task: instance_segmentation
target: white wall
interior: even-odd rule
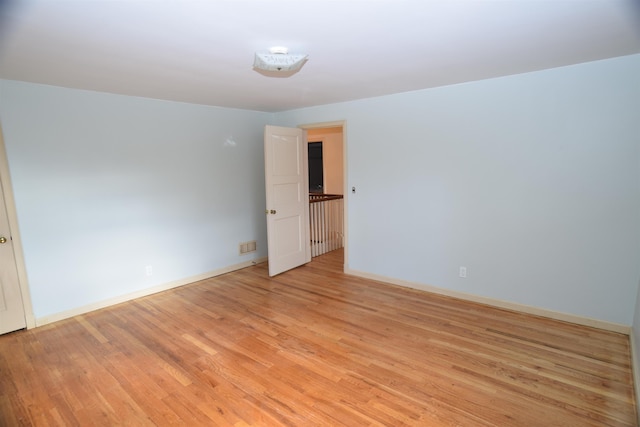
[[[427,90],[285,112],[277,115],[278,124],[288,126],[346,119],[348,172],[347,187],[357,187],[357,193],[348,195],[349,269],[608,322],[632,325],[640,272],[640,55],[635,55],[544,71]],[[467,266],[468,279],[458,278],[458,266]]]
[[[265,113],[183,104],[0,80],[0,116],[7,151],[35,317],[40,318],[266,256],[266,227],[264,219],[264,183],[263,128],[272,116]],[[258,251],[249,255],[238,256],[238,243],[249,240],[258,240]],[[144,270],[147,265],[153,266],[153,276],[147,277]]]

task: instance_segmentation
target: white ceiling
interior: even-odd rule
[[[640,52],[640,8],[635,0],[208,0],[26,0],[11,2],[0,0],[0,78],[153,98],[260,111],[278,111],[389,94],[544,69]],[[309,59],[300,72],[288,78],[266,77],[252,69],[254,53],[278,45],[288,46],[291,53],[308,53]]]

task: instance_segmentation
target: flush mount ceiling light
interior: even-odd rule
[[[306,61],[309,55],[305,54],[288,54],[288,48],[284,47],[273,47],[269,49],[269,53],[255,53],[254,63],[253,67],[258,70],[273,72],[289,72],[289,73],[298,71]]]

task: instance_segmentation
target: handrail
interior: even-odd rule
[[[314,203],[331,200],[343,199],[343,195],[323,194],[311,194],[310,192],[309,197],[309,201],[310,203]]]

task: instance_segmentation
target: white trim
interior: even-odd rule
[[[638,408],[640,408],[640,366],[637,365],[637,357],[640,357],[640,349],[637,348],[637,342],[634,337],[634,332],[632,327],[629,334],[630,338],[630,346],[631,360],[632,372],[634,387],[636,406]],[[636,412],[638,425],[640,425],[640,411]]]
[[[305,129],[305,130],[323,128],[344,127],[345,123],[346,125],[346,120],[335,120],[337,121],[332,121],[315,123],[299,125],[298,128]],[[344,133],[344,128],[343,131]]]
[[[36,326],[36,324],[28,282],[27,272],[23,254],[23,246],[22,246],[17,213],[9,169],[8,159],[4,142],[2,128],[0,122],[0,179],[4,196],[6,210],[11,236],[14,255],[25,318],[26,327],[30,329]]]
[[[38,318],[34,321],[37,327],[43,326],[51,323],[87,313],[93,311],[154,294],[224,274],[268,261],[266,256],[258,259],[237,264],[220,269],[155,286],[128,294],[65,311]]]
[[[511,302],[440,288],[429,285],[413,282],[401,280],[345,268],[345,274],[351,275],[395,285],[420,290],[482,304],[519,312],[577,324],[629,335],[631,331],[631,326],[574,315]]]

